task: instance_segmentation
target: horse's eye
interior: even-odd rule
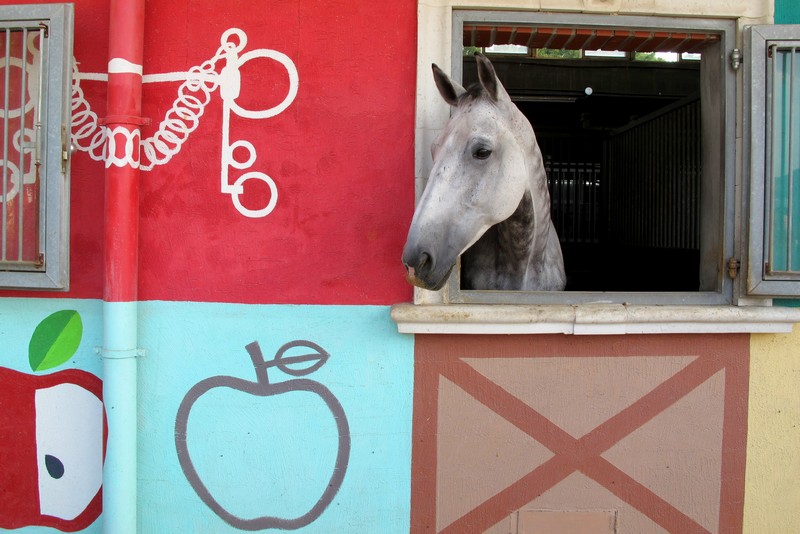
[[[492,152],[490,149],[484,148],[478,148],[474,153],[474,157],[477,159],[485,160],[486,159],[490,156]]]

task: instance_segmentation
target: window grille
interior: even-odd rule
[[[767,25],[747,27],[745,34],[745,56],[749,61],[745,82],[745,118],[750,131],[744,150],[745,164],[749,169],[750,192],[749,201],[749,225],[746,290],[750,295],[779,296],[800,296],[800,38],[800,25]]]
[[[800,105],[800,47],[771,45],[767,54],[768,67],[767,90],[768,107],[767,122],[767,151],[766,172],[768,183],[769,224],[767,258],[765,269],[767,275],[800,275],[800,186]]]
[[[4,51],[2,134],[2,218],[4,222],[0,234],[0,266],[9,270],[24,270],[37,269],[43,264],[39,235],[38,206],[40,197],[38,172],[40,167],[41,93],[40,87],[42,60],[40,45],[44,38],[44,29],[32,30],[25,28],[4,28],[0,34]]]
[[[69,129],[70,108],[68,99],[71,77],[72,37],[72,6],[51,4],[38,6],[4,6],[0,7],[0,124],[0,251],[0,287],[19,288],[67,289],[68,284],[68,151],[66,147]]]

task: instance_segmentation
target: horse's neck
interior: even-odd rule
[[[565,282],[562,254],[558,238],[550,217],[550,197],[541,153],[534,141],[528,160],[532,166],[529,185],[514,213],[507,219],[490,228],[463,256],[462,269],[462,280],[465,286],[472,289],[492,289],[563,290]]]
[[[533,193],[527,191],[511,217],[489,229],[463,256],[462,269],[462,281],[467,289],[494,289],[561,290],[564,286],[563,260],[560,245],[550,218],[549,205],[549,196],[539,191]]]
[[[490,228],[464,255],[462,274],[467,287],[475,289],[520,289],[524,287],[530,264],[540,241],[544,243],[544,239],[536,229],[537,217],[531,194],[527,191],[513,215],[504,221]],[[546,218],[548,227],[551,222]]]
[[[516,265],[520,268],[526,267],[532,251],[536,243],[536,215],[530,192],[526,192],[521,200],[519,205],[511,217],[495,226],[498,258],[504,264]]]

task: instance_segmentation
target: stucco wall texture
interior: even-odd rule
[[[800,393],[800,330],[796,325],[792,334],[782,335],[766,335],[756,334],[751,337],[751,356],[745,502],[744,513],[744,532],[761,534],[799,532],[800,528],[800,515],[797,511],[800,500],[800,487],[797,483],[797,475],[800,471]]]

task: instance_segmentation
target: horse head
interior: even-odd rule
[[[490,61],[484,55],[476,54],[479,82],[466,89],[451,79],[436,64],[432,66],[435,83],[442,98],[454,109],[444,129],[432,145],[433,166],[427,184],[415,210],[402,258],[409,282],[425,289],[438,290],[443,286],[458,257],[479,240],[492,227],[508,219],[519,209],[525,198],[534,199],[532,210],[537,210],[536,199],[544,198],[546,202],[546,225],[552,227],[549,214],[549,195],[540,152],[530,123],[517,108],[500,82]],[[532,180],[532,174],[541,174],[536,180]]]

